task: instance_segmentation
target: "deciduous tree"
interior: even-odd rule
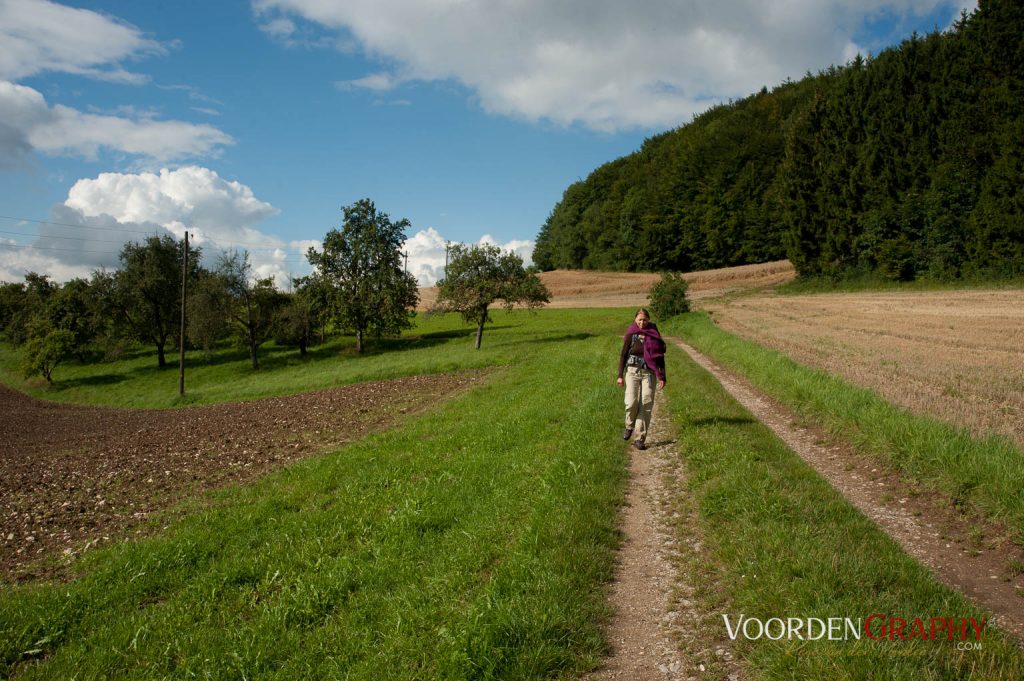
[[[274,338],[278,344],[299,347],[300,357],[307,355],[307,348],[314,343],[315,335],[320,328],[326,307],[322,284],[316,276],[300,277],[293,280],[294,292],[288,296],[288,302],[280,309],[275,323]]]
[[[240,338],[249,349],[252,368],[259,369],[258,347],[270,337],[276,314],[286,301],[286,297],[275,286],[272,278],[252,279],[248,252],[239,253],[236,251],[223,254],[217,266],[217,275],[223,279],[226,296],[225,314],[233,324]]]
[[[380,335],[395,334],[411,326],[418,295],[416,278],[403,270],[401,250],[405,240],[404,230],[411,224],[405,218],[393,223],[387,214],[377,211],[372,201],[365,199],[343,208],[344,220],[341,230],[333,229],[325,235],[322,253],[310,248],[307,256],[320,278],[332,290],[330,314],[337,327],[355,332],[357,353],[364,350],[364,333],[371,332]]]
[[[49,383],[53,383],[52,372],[59,363],[74,351],[75,339],[74,333],[68,330],[54,327],[47,318],[42,316],[35,319],[29,324],[28,339],[25,344],[22,367],[25,378],[40,373]]]
[[[133,336],[139,341],[151,343],[156,347],[158,355],[158,367],[166,367],[165,348],[168,338],[180,325],[182,260],[184,256],[184,246],[169,235],[148,237],[143,243],[130,242],[123,247],[120,256],[122,267],[115,275],[114,304],[127,323]],[[198,276],[200,248],[190,249],[188,278],[194,283]]]
[[[228,295],[224,278],[212,272],[203,271],[192,288],[188,291],[186,304],[187,336],[189,341],[193,346],[201,348],[206,356],[210,355],[217,344],[227,336],[229,331],[228,316]]]
[[[496,246],[487,244],[473,245],[456,244],[451,248],[445,278],[438,282],[437,310],[459,312],[467,323],[475,323],[477,327],[475,347],[480,349],[485,322],[490,321],[489,308],[500,300],[505,309],[510,310],[517,304],[522,304],[531,309],[538,308],[549,301],[549,292],[535,273],[524,268],[522,258],[513,252],[503,252]]]

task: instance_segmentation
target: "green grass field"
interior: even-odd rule
[[[368,339],[365,353],[357,355],[353,337],[332,338],[325,344],[311,348],[306,358],[301,358],[297,350],[266,343],[260,350],[261,369],[252,371],[246,349],[222,348],[205,357],[200,351],[188,351],[186,358],[186,397],[180,398],[178,391],[178,356],[168,352],[168,366],[159,370],[153,347],[132,348],[117,362],[82,364],[72,358],[59,365],[54,373],[54,385],[48,385],[42,378],[24,379],[19,369],[20,355],[9,346],[0,344],[0,380],[12,387],[49,400],[134,408],[158,408],[241,400],[297,393],[340,385],[429,373],[440,373],[510,363],[518,343],[508,343],[508,331],[513,330],[517,341],[545,332],[529,314],[508,317],[500,312],[494,324],[488,326],[481,351],[475,351],[471,341],[474,331],[450,316],[418,316],[416,330],[398,339]]]
[[[677,506],[697,505],[705,542],[704,557],[712,556],[711,564],[689,565],[683,571],[691,576],[710,616],[696,625],[728,636],[723,614],[735,623],[740,614],[766,621],[772,618],[850,618],[863,624],[874,613],[903,618],[909,623],[919,616],[929,628],[931,617],[972,618],[979,622],[988,615],[934,580],[928,571],[905,554],[900,547],[841,497],[830,485],[728,395],[713,377],[680,352],[670,354],[668,367],[673,385],[670,406],[678,434],[678,446],[689,476],[687,488],[678,490]],[[1024,656],[1016,644],[993,628],[986,627],[979,650],[959,650],[966,642],[946,640],[872,640],[862,633],[861,639],[804,641],[737,638],[736,651],[749,666],[754,679],[1007,679],[1024,677]],[[689,536],[692,528],[681,527],[680,536]],[[871,631],[881,633],[876,621]]]
[[[212,676],[275,678],[541,678],[591,667],[604,650],[598,627],[606,615],[601,586],[611,575],[616,543],[616,509],[622,498],[625,466],[612,368],[619,318],[606,312],[497,315],[479,354],[472,350],[472,337],[452,333],[442,342],[386,361],[412,372],[488,363],[505,365],[488,382],[402,427],[280,471],[252,486],[222,491],[211,509],[192,512],[158,537],[90,553],[80,566],[81,577],[70,584],[5,588],[0,603],[3,670],[26,678]],[[386,357],[314,360],[362,365],[337,371],[350,378]],[[281,391],[300,386],[276,376]],[[436,319],[436,333],[454,322]]]
[[[632,310],[546,310],[496,315],[479,352],[472,349],[472,331],[451,317],[423,319],[405,339],[379,344],[359,358],[340,340],[300,362],[293,351],[269,351],[260,372],[248,370],[246,356],[226,351],[190,369],[190,401],[207,402],[283,394],[361,380],[493,366],[488,381],[402,425],[268,475],[255,484],[224,489],[159,521],[171,525],[153,537],[88,552],[75,566],[77,578],[65,584],[4,585],[0,591],[0,678],[350,678],[355,679],[572,678],[597,666],[608,648],[600,629],[609,616],[602,589],[612,577],[629,454],[620,438],[621,393],[613,383],[620,335]],[[678,503],[696,503],[707,544],[703,567],[721,576],[703,595],[711,614],[705,625],[726,635],[721,615],[865,617],[877,611],[904,616],[982,617],[982,613],[936,582],[735,403],[680,351],[671,351],[667,398],[690,480]],[[982,651],[960,651],[945,643],[739,642],[736,648],[755,678],[1011,678],[1024,676],[1021,652],[989,627]],[[149,407],[176,405],[176,372],[151,369],[152,355],[140,354],[120,364],[58,367],[56,388],[34,387],[36,394],[71,401]],[[9,349],[0,352],[4,381],[21,386]],[[662,328],[684,333],[701,319],[693,315]]]
[[[780,353],[769,350],[721,330],[704,314],[691,314],[670,323],[667,330],[681,336],[724,365],[747,377],[759,388],[793,409],[800,415],[852,443],[860,450],[877,457],[882,463],[905,473],[929,487],[940,490],[959,504],[974,506],[987,515],[1006,522],[1016,530],[1018,542],[1024,542],[1024,488],[1020,483],[1020,471],[1024,469],[1024,452],[1007,438],[996,436],[981,438],[933,418],[917,416],[890,404],[870,390],[855,387],[823,371],[801,366]]]

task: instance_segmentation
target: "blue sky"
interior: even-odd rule
[[[489,0],[257,0],[152,2],[148,0],[55,3],[44,0],[0,0],[0,245],[0,280],[15,281],[32,269],[63,280],[115,265],[121,242],[166,231],[180,237],[187,227],[209,256],[225,248],[249,249],[256,272],[284,283],[289,275],[309,272],[302,253],[341,221],[340,207],[367,196],[394,218],[409,218],[410,269],[427,285],[443,265],[445,240],[475,243],[483,239],[517,250],[528,261],[534,237],[567,185],[603,163],[638,149],[645,138],[680,125],[711,105],[895,44],[912,33],[944,28],[973,2],[930,0],[792,0],[778,4],[743,0],[648,0],[626,3],[604,0],[493,2]]]

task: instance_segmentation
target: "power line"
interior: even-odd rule
[[[154,230],[145,231],[111,227],[101,227],[78,224],[64,223],[4,215],[0,215],[0,219],[23,222],[29,222],[37,224],[91,230],[117,232],[132,234],[154,235]],[[200,234],[201,238],[205,241],[212,243],[221,248],[229,246],[243,246],[253,250],[271,251],[276,250],[287,250],[295,247],[287,246],[267,246],[238,241],[222,241],[206,235]],[[45,235],[46,238],[58,238],[88,240],[80,237],[67,237],[51,235]],[[5,231],[0,233],[11,234],[17,234],[23,236],[38,236],[29,234],[10,232]],[[100,240],[94,240],[110,243],[119,243],[114,241]],[[159,227],[169,232],[166,227],[160,226]]]
[[[148,234],[153,234],[153,230],[145,231],[133,230],[121,228],[104,227],[100,227],[77,224],[63,223],[28,218],[0,215],[0,219],[2,219],[48,225],[85,229],[104,231],[114,231],[127,233]]]
[[[104,254],[114,256],[118,256],[118,252],[104,251],[97,251],[78,249],[66,249],[54,247],[45,247],[32,245],[18,244],[0,244],[0,250],[4,247],[37,250],[47,250],[68,252],[83,253]]]
[[[48,246],[40,246],[28,244],[4,243],[0,243],[0,252],[5,248],[14,248],[35,250],[48,251],[54,251],[78,253],[103,254],[118,257],[120,251],[99,251],[83,249],[70,249]],[[286,259],[274,260],[273,263],[303,264],[305,260]]]
[[[22,236],[50,239],[61,239],[68,240],[87,241],[97,243],[117,243],[121,244],[126,243],[122,240],[111,240],[95,239],[83,237],[60,236],[54,235],[41,235],[0,230],[0,234],[4,234]]]
[[[96,243],[111,243],[124,244],[131,240],[114,240],[96,239],[89,237],[79,237],[45,234],[45,235],[17,232],[4,230],[0,230],[0,234],[4,234],[20,236],[33,237],[41,239],[55,239],[85,241]],[[290,250],[292,247],[285,246],[281,247],[271,247],[253,248],[253,250],[275,251],[278,250]],[[224,242],[207,237],[206,241],[211,244],[219,247],[224,248]],[[240,242],[225,242],[231,245],[246,245]]]

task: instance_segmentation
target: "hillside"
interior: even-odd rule
[[[682,127],[647,140],[638,152],[603,165],[583,180],[568,187],[537,236],[533,260],[541,269],[590,269],[626,271],[689,271],[788,258],[801,275],[840,277],[869,273],[892,280],[1005,277],[1024,272],[1024,6],[1016,0],[988,0],[946,32],[912,37],[899,46],[850,63],[713,108]]]

